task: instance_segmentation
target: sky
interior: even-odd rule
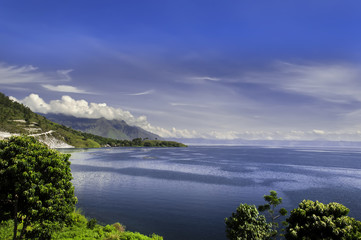
[[[276,140],[325,140],[361,141],[361,2],[356,0],[297,0],[293,1],[279,0],[206,0],[159,0],[155,1],[143,0],[65,0],[59,1],[37,0],[0,0],[0,91],[40,113],[61,113],[79,117],[94,118],[121,119],[167,138],[247,139]]]

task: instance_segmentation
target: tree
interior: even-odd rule
[[[74,189],[71,182],[72,178],[69,159],[70,155],[66,154],[62,154],[55,150],[52,150],[32,137],[20,136],[22,137],[13,137],[8,140],[0,141],[0,220],[6,220],[13,219],[14,223],[14,235],[13,239],[30,238],[51,239],[51,234],[53,229],[62,225],[68,218],[73,210],[77,200],[74,194]]]
[[[141,146],[142,144],[142,139],[140,138],[136,138],[132,140],[132,145],[135,146]]]
[[[290,216],[283,225],[286,226],[284,237],[288,240],[348,240],[361,239],[361,222],[354,219],[348,216],[349,209],[341,204],[333,202],[328,204],[324,204],[317,201],[303,200],[296,209],[292,210]],[[236,213],[232,213],[232,217],[225,220],[227,237],[232,240],[251,239],[277,239],[278,224],[275,220],[287,214],[287,211],[283,208],[276,212],[276,207],[282,203],[282,198],[278,198],[276,191],[270,191],[270,195],[265,195],[264,199],[269,203],[259,206],[258,210],[263,211],[267,211],[270,215],[272,222],[268,223],[263,215],[260,216],[255,206],[250,206],[246,204],[241,204]]]
[[[287,220],[289,224],[286,230],[285,238],[290,240],[295,239],[302,239],[306,240],[317,239],[361,239],[361,222],[358,221],[348,216],[349,209],[341,204],[333,202],[328,204],[324,204],[317,201],[315,202],[308,200],[303,200],[296,209],[292,210],[290,216]]]
[[[267,239],[271,231],[271,225],[267,223],[265,218],[263,215],[259,215],[257,208],[253,205],[244,204],[240,204],[235,213],[232,213],[231,217],[225,219],[226,228],[226,232],[228,239],[233,240],[239,240],[243,239],[252,240],[262,240]]]
[[[264,195],[264,198],[267,203],[257,207],[260,212],[266,211],[268,212],[271,219],[272,232],[271,233],[271,238],[276,239],[278,234],[278,230],[279,224],[275,221],[282,216],[284,216],[287,214],[287,210],[284,208],[279,209],[281,210],[276,211],[276,207],[282,203],[282,197],[278,198],[277,193],[276,191],[272,190],[271,190],[269,195]],[[283,225],[286,225],[286,222],[283,222]]]

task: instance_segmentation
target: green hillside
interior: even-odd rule
[[[114,147],[117,146],[148,146],[171,147],[180,147],[185,145],[173,141],[149,140],[143,141],[142,139],[126,140],[118,140],[110,138],[106,138],[99,136],[75,130],[71,128],[50,121],[45,117],[33,112],[27,107],[19,103],[10,100],[7,96],[0,92],[0,131],[27,135],[31,134],[36,135],[40,135],[36,138],[41,138],[46,135],[55,138],[77,148],[94,148],[108,146]]]

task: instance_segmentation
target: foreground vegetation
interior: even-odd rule
[[[237,208],[236,212],[232,213],[231,217],[225,219],[227,238],[233,240],[240,240],[244,239],[255,240],[273,239],[302,240],[352,240],[361,239],[361,222],[348,216],[349,209],[341,204],[333,202],[334,203],[324,204],[317,201],[303,200],[296,209],[292,210],[289,217],[282,223],[283,228],[279,227],[280,218],[285,217],[287,213],[286,209],[282,208],[277,211],[277,206],[282,203],[282,198],[278,198],[276,191],[270,191],[270,195],[265,195],[266,204],[258,207],[258,209],[254,205],[242,204]],[[268,223],[265,216],[259,214],[258,210],[263,212],[264,211],[268,213]]]
[[[52,233],[51,239],[56,240],[97,240],[95,239],[104,240],[163,240],[162,237],[155,234],[148,236],[135,232],[125,231],[125,227],[118,223],[113,224],[104,226],[97,224],[95,219],[88,219],[78,211],[74,211],[71,215],[71,221],[61,228],[59,228]],[[0,239],[5,240],[9,240],[13,239],[12,231],[15,223],[11,220],[8,221],[4,221],[0,223]],[[20,229],[22,229],[23,225],[19,225]],[[33,238],[38,239],[38,236]]]
[[[31,134],[39,134],[47,132],[51,136],[77,148],[88,148],[111,147],[185,147],[185,145],[183,144],[171,141],[153,140],[149,140],[138,138],[131,140],[119,140],[110,138],[106,138],[88,133],[77,131],[71,128],[50,121],[44,117],[31,111],[29,108],[19,103],[13,101],[0,92],[0,131],[12,133],[28,135]]]
[[[164,238],[154,234],[148,237],[139,233],[125,231],[125,227],[118,223],[111,225],[101,226],[93,219],[88,220],[75,209],[76,199],[71,181],[72,177],[70,167],[69,154],[62,154],[37,141],[34,137],[20,136],[0,141],[0,239],[40,239],[44,240],[51,239],[83,239],[146,240],[150,239],[159,240]],[[341,204],[337,203],[324,204],[317,201],[303,200],[296,209],[292,210],[287,218],[287,210],[278,206],[282,203],[282,198],[278,197],[276,191],[270,191],[270,195],[264,195],[266,203],[258,207],[242,203],[231,216],[225,219],[227,237],[232,240],[248,239],[253,240],[275,239],[300,240],[348,240],[361,239],[361,222],[348,216],[349,209]],[[266,212],[267,217],[258,212]],[[140,139],[137,144],[143,143]],[[281,222],[283,227],[278,226]],[[281,221],[282,217],[287,219]]]
[[[159,240],[163,238],[156,235],[149,237],[136,233],[128,232],[124,231],[124,227],[118,224],[103,226],[98,225],[94,219],[89,221],[82,215],[78,212],[75,212],[75,205],[77,201],[71,181],[72,178],[69,159],[70,155],[60,153],[39,142],[33,137],[20,136],[22,137],[12,137],[8,140],[0,141],[0,239],[43,239],[41,240],[51,239],[155,239]]]

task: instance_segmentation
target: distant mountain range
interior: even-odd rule
[[[136,126],[132,126],[128,125],[125,121],[121,120],[108,120],[104,118],[93,119],[85,118],[78,118],[61,114],[46,114],[42,116],[44,116],[51,121],[69,127],[73,129],[92,134],[108,138],[116,139],[121,140],[131,140],[137,138],[153,140],[161,140],[161,137]]]

